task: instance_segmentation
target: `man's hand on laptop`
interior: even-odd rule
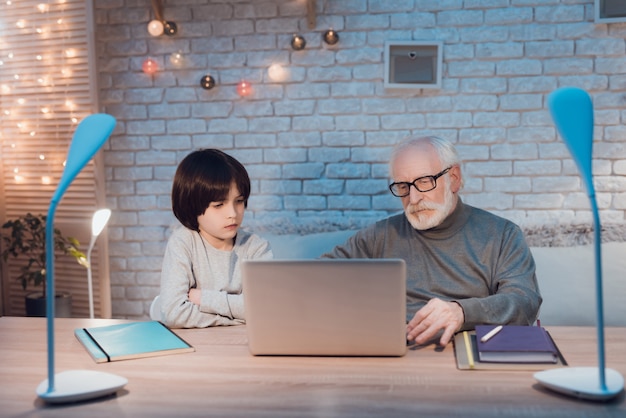
[[[410,341],[414,340],[417,344],[423,344],[434,338],[439,331],[443,329],[443,333],[438,344],[444,346],[448,344],[455,332],[459,331],[464,322],[464,314],[460,305],[455,302],[448,302],[437,298],[433,298],[422,308],[421,308],[409,322],[407,326],[407,340]]]

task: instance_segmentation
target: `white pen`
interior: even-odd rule
[[[501,325],[499,325],[483,336],[480,341],[482,342],[486,342],[502,330],[503,326]]]

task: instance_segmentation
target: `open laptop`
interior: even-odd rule
[[[246,260],[241,263],[249,350],[254,355],[356,356],[403,356],[406,352],[406,263],[399,259],[317,259],[313,260]]]

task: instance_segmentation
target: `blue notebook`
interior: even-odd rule
[[[142,321],[98,327],[86,328],[78,328],[74,330],[75,335],[95,361],[97,363],[181,353],[192,352],[196,350],[166,326],[159,321]]]

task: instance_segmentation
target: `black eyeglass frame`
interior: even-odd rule
[[[446,174],[454,166],[451,166],[434,175],[430,176],[424,176],[416,178],[413,182],[394,182],[389,185],[389,189],[394,196],[399,197],[405,197],[409,195],[411,186],[415,187],[419,192],[427,192],[433,190],[437,187],[437,179]],[[425,189],[420,189],[416,183],[419,181],[426,179],[431,179],[432,187]],[[400,185],[407,185],[408,189],[407,193],[399,195],[394,192],[394,187]]]

